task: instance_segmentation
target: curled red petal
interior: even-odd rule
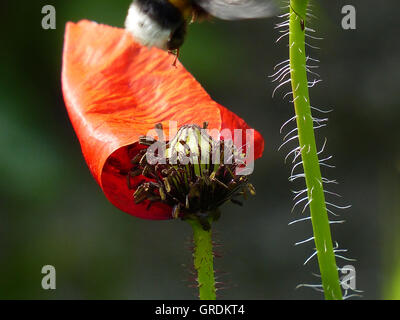
[[[161,203],[156,203],[147,209],[147,203],[135,204],[133,200],[133,191],[127,188],[126,175],[130,167],[130,160],[141,147],[137,142],[140,136],[146,134],[158,123],[162,123],[167,140],[170,121],[176,121],[178,127],[188,123],[201,125],[207,120],[210,129],[244,129],[249,128],[243,120],[212,100],[202,87],[178,61],[177,68],[172,65],[174,57],[163,51],[155,48],[149,49],[135,42],[131,35],[124,30],[84,20],[76,24],[68,23],[66,28],[63,55],[62,84],[64,98],[68,113],[81,145],[83,154],[92,174],[111,203],[123,211],[138,217],[148,219],[169,219],[171,215],[171,208]],[[261,156],[263,145],[263,138],[256,132],[255,158]]]

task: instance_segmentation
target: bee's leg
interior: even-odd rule
[[[169,52],[174,54],[175,55],[175,59],[172,65],[176,67],[177,60],[179,56],[180,50],[179,48],[181,47],[183,43],[185,38],[187,25],[186,21],[184,21],[173,31],[169,40],[167,44],[167,48]]]
[[[192,6],[193,7],[191,20],[190,23],[196,22],[200,22],[208,19],[211,18],[211,15],[206,11],[198,5],[196,5],[195,1],[193,1]]]
[[[175,56],[174,60],[172,64],[172,66],[177,67],[176,62],[177,64],[177,60],[179,56],[179,47],[178,49],[170,50],[168,50],[168,54],[169,53]]]
[[[179,48],[177,49],[176,49],[175,53],[175,57],[174,61],[172,65],[175,67],[176,67],[177,59],[179,58],[179,54],[180,50]]]
[[[193,9],[192,14],[190,21],[190,25],[191,24],[197,21],[198,19],[199,14],[198,13],[195,9],[194,11]]]

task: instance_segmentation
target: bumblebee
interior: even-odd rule
[[[126,29],[134,36],[135,40],[144,45],[150,47],[155,47],[177,53],[184,42],[187,30],[187,25],[193,21],[202,20],[211,17],[227,20],[249,19],[266,17],[275,14],[274,0],[134,0],[129,9],[125,24]]]

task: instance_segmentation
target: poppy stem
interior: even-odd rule
[[[194,250],[193,254],[195,271],[197,271],[197,279],[199,291],[199,296],[200,300],[216,300],[215,277],[214,273],[213,260],[212,235],[211,229],[206,231],[197,219],[195,220],[188,220],[189,224],[192,226],[194,235]]]
[[[289,41],[290,57],[291,82],[293,93],[293,98],[298,131],[298,135],[305,178],[307,187],[308,203],[310,210],[315,244],[325,297],[325,299],[342,299],[342,295],[335,256],[332,241],[329,221],[327,211],[324,193],[323,184],[316,145],[314,130],[314,122],[311,111],[309,92],[309,85],[307,75],[307,60],[305,48],[305,41],[306,23],[305,19],[307,11],[308,0],[290,0]]]

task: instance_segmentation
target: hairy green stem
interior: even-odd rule
[[[213,259],[212,236],[211,230],[204,230],[202,225],[196,220],[188,220],[193,229],[194,245],[194,250],[193,254],[195,271],[197,271],[197,279],[199,291],[199,296],[200,300],[216,300],[215,278],[214,274]]]
[[[323,185],[316,146],[309,95],[306,65],[305,40],[305,19],[308,0],[290,0],[289,43],[291,76],[291,80],[299,141],[305,177],[315,244],[325,297],[325,299],[342,299],[342,294],[332,241],[324,194]]]

